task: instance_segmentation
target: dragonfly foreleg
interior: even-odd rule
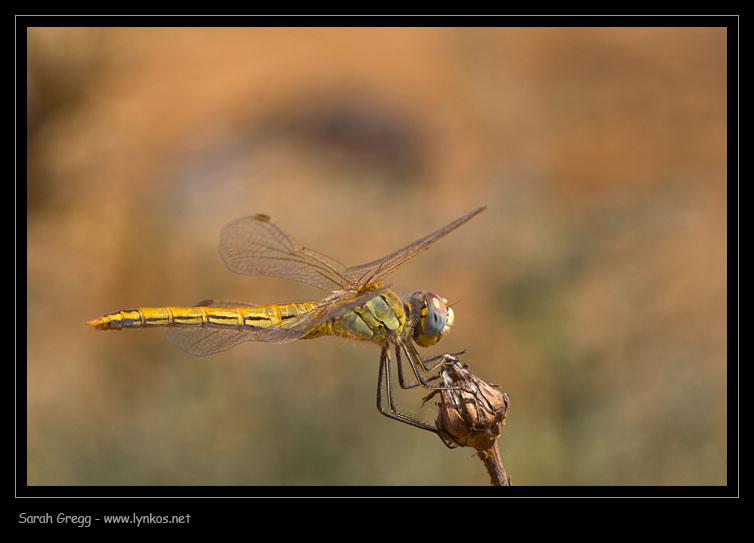
[[[472,394],[476,392],[467,390],[462,387],[454,386],[438,386],[429,384],[428,381],[435,378],[426,379],[421,376],[419,368],[417,366],[417,359],[423,373],[429,372],[426,366],[426,362],[431,362],[438,358],[441,361],[434,365],[433,364],[432,369],[436,368],[441,362],[449,359],[457,360],[454,355],[446,353],[423,361],[415,349],[412,344],[401,343],[400,346],[407,356],[411,367],[418,382],[425,388],[433,390],[461,390]]]
[[[383,348],[381,353],[378,379],[377,398],[377,409],[383,415],[390,418],[437,434],[437,429],[432,425],[418,420],[400,413],[396,411],[392,393],[390,368],[391,364],[389,352],[386,348]],[[388,405],[388,410],[383,409],[383,382]]]
[[[416,353],[413,354],[419,362],[422,372],[427,373],[431,372],[441,364],[446,361],[457,361],[457,357],[463,354],[465,350],[457,353],[446,353],[441,355],[437,355],[427,359],[423,359]],[[404,389],[410,389],[420,385],[419,381],[407,384],[403,372],[403,364],[401,354],[401,347],[396,344],[395,349],[400,387]],[[438,375],[426,379],[427,382],[437,379]]]
[[[446,353],[439,355],[437,355],[427,359],[423,359],[419,358],[422,368],[426,372],[431,372],[436,368],[442,363],[446,361],[457,361],[457,357],[465,353],[465,350],[455,353]],[[437,362],[430,367],[429,368],[428,364],[433,362]]]

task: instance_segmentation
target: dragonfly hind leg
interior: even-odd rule
[[[410,425],[418,428],[437,433],[436,427],[430,424],[421,421],[398,412],[395,408],[395,404],[393,399],[391,381],[391,363],[389,351],[383,347],[380,359],[377,394],[377,408],[380,413],[387,417]],[[399,379],[403,388],[411,388],[417,384],[408,387],[403,384],[402,372],[399,364]],[[388,405],[388,411],[383,406],[383,384],[385,389],[385,395]]]

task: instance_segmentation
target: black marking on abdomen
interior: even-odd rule
[[[209,319],[213,320],[217,320],[238,321],[238,316],[234,316],[218,315],[213,314],[209,316]]]
[[[173,315],[173,324],[176,324],[180,326],[189,326],[194,325],[194,322],[186,322],[189,321],[196,321],[197,317],[189,317],[182,315]]]
[[[138,309],[131,309],[127,310],[123,310],[119,312],[109,314],[108,316],[112,317],[112,322],[119,322],[121,327],[138,327],[145,326],[145,319],[143,313]],[[139,315],[139,319],[134,319],[123,316],[129,313],[136,313]]]
[[[258,316],[248,315],[244,316],[243,327],[250,329],[259,329],[266,328],[263,326],[257,326],[248,321],[264,321],[268,322],[271,320],[267,317],[263,316]]]

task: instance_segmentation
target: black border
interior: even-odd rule
[[[31,15],[17,16],[17,29],[20,21],[22,27],[70,27],[74,26],[121,27],[129,26],[142,27],[308,27],[528,27],[726,27],[737,32],[738,17],[729,15],[583,15],[399,15],[395,16],[377,15],[364,16],[352,15],[148,15],[141,16],[127,15],[114,16],[108,15]]]

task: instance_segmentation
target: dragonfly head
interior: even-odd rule
[[[430,291],[419,291],[410,295],[409,302],[414,321],[413,336],[414,341],[421,346],[428,347],[433,345],[449,332],[454,320],[454,312],[447,304],[447,300]]]

